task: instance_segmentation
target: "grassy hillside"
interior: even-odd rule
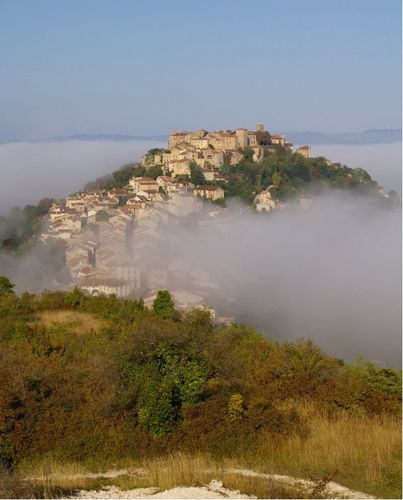
[[[379,369],[364,363],[348,365],[323,353],[309,341],[278,343],[265,338],[252,329],[237,325],[222,327],[213,325],[207,312],[197,310],[184,315],[174,310],[169,300],[162,300],[153,311],[146,310],[141,302],[105,297],[90,297],[75,291],[16,296],[10,291],[0,295],[0,459],[4,468],[35,471],[46,460],[61,464],[74,463],[81,467],[96,469],[127,463],[149,462],[169,453],[202,454],[216,463],[228,462],[257,470],[317,479],[326,477],[362,491],[387,497],[400,496],[401,438],[400,415],[401,375],[392,369]]]

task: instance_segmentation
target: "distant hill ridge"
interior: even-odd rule
[[[402,142],[402,129],[394,129],[369,129],[363,132],[329,133],[310,131],[290,132],[286,132],[287,137],[295,144],[303,144],[307,143],[313,145],[325,144],[330,145],[344,145],[387,144]],[[118,142],[141,141],[157,141],[166,142],[168,138],[168,134],[164,135],[141,135],[119,134],[72,134],[74,135],[48,137],[35,139],[17,140],[2,139],[0,143],[11,142],[30,142],[34,143],[51,142],[86,141],[113,141]]]
[[[314,144],[349,144],[353,145],[366,144],[386,144],[398,142],[401,142],[402,138],[402,129],[369,129],[365,131],[357,133],[326,133],[306,131],[300,132],[287,132],[287,136],[296,144],[301,144],[305,143]]]

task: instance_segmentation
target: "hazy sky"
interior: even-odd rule
[[[238,126],[253,127],[257,120],[263,121],[269,130],[359,131],[369,128],[401,127],[401,0],[254,0],[206,0],[202,2],[175,0],[63,0],[0,0],[0,139],[38,137],[79,133],[109,133],[160,134],[179,128],[234,128]]]

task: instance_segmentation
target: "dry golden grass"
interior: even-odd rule
[[[192,455],[181,453],[177,453],[150,460],[143,461],[142,465],[146,473],[146,477],[149,482],[149,486],[157,486],[159,489],[164,490],[178,486],[189,485],[202,485],[208,483],[213,479],[217,479],[220,475],[224,467],[224,463],[215,461],[209,456],[200,454]]]
[[[115,470],[124,467],[115,477],[100,477],[103,473],[93,476],[94,464],[90,467],[77,464],[68,464],[50,460],[25,465],[21,470],[27,476],[42,476],[42,482],[47,481],[48,489],[70,489],[74,488],[99,489],[104,485],[114,484],[122,489],[152,486],[164,490],[177,486],[204,485],[215,479],[222,480],[225,487],[263,498],[302,498],[312,495],[312,491],[298,491],[296,487],[280,484],[266,478],[247,477],[226,471],[238,467],[242,467],[262,472],[288,475],[302,479],[329,479],[347,487],[384,498],[401,498],[401,422],[398,418],[385,416],[376,418],[350,416],[341,414],[336,418],[330,419],[308,407],[302,409],[309,419],[311,434],[305,439],[294,436],[275,441],[270,435],[263,436],[259,450],[248,456],[238,457],[235,453],[233,458],[219,461],[207,455],[178,453],[154,459],[138,461],[126,458],[112,465]],[[313,496],[320,498],[322,493],[318,490]]]
[[[81,463],[69,462],[64,462],[52,456],[48,456],[33,462],[26,462],[22,463],[19,469],[19,477],[25,477],[25,489],[27,492],[31,491],[30,497],[41,497],[52,498],[64,492],[72,492],[75,490],[99,490],[108,485],[114,485],[123,490],[138,488],[150,485],[149,481],[145,479],[142,471],[132,467],[130,469],[94,471],[93,467]]]
[[[237,463],[233,460],[214,460],[210,456],[201,454],[191,455],[183,453],[177,453],[141,463],[145,471],[145,486],[156,486],[161,490],[165,490],[180,486],[200,486],[208,484],[214,479],[222,480],[224,488],[236,490],[249,495],[254,495],[260,498],[322,498],[320,493],[309,497],[310,492],[269,479],[257,477],[248,477],[238,473],[226,471]]]
[[[366,492],[391,497],[401,495],[401,447],[402,443],[401,420],[395,417],[386,416],[374,418],[343,415],[331,420],[324,416],[316,415],[309,418],[311,434],[305,439],[294,436],[281,441],[274,440],[268,434],[262,442],[261,452],[252,465],[268,472],[284,473],[304,478],[315,477],[313,478],[329,477],[346,486]]]
[[[283,499],[323,498],[319,491],[315,495],[310,488],[306,490],[265,478],[253,477],[232,473],[231,474],[226,473],[222,476],[223,486],[226,488],[239,491],[258,498],[263,499],[279,498]]]
[[[47,329],[56,325],[63,325],[69,328],[69,330],[75,333],[79,333],[92,331],[99,332],[103,325],[102,321],[90,314],[76,311],[69,311],[43,311],[37,315],[37,321],[43,324]]]
[[[290,475],[301,479],[332,480],[350,488],[382,497],[401,498],[401,455],[402,439],[401,420],[396,417],[386,416],[373,418],[341,414],[336,418],[330,419],[324,415],[320,415],[312,406],[307,405],[300,409],[309,420],[311,434],[305,439],[293,436],[280,440],[273,440],[272,435],[266,435],[262,440],[259,452],[252,455],[218,462],[202,455],[190,456],[183,454],[177,454],[151,461],[143,462],[142,466],[147,470],[147,477],[151,485],[166,489],[182,484],[205,484],[214,478],[222,479],[227,487],[238,489],[247,493],[265,497],[270,498],[270,490],[279,494],[281,486],[268,480],[244,477],[237,475],[230,477],[225,473],[226,469],[242,465],[250,469],[270,473]],[[281,498],[288,498],[289,494],[293,494],[292,487],[284,486]],[[253,483],[258,490],[252,488]]]
[[[64,463],[51,457],[34,462],[26,462],[20,466],[20,473],[31,480],[43,482],[47,481],[55,485],[66,488],[81,488],[86,489],[94,486],[94,481],[104,484],[115,484],[124,489],[136,487],[155,486],[162,490],[182,485],[201,485],[214,479],[223,467],[206,455],[191,455],[180,453],[176,453],[166,456],[136,462],[124,459],[119,464],[119,469],[112,469],[94,473],[91,467],[77,463]]]
[[[28,481],[22,477],[22,475],[18,473],[0,469],[0,498],[56,498],[65,497],[73,493],[73,488],[66,488],[54,485],[47,479],[39,481]]]
[[[51,456],[45,456],[40,459],[33,461],[26,461],[22,462],[18,471],[26,477],[39,478],[47,476],[51,476],[52,478],[85,476],[93,472],[89,467],[77,462],[64,462]]]
[[[64,464],[51,459],[33,464],[25,465],[24,472],[33,496],[40,492],[47,498],[51,498],[65,492],[72,493],[76,490],[100,490],[107,486],[113,485],[123,490],[152,487],[160,491],[168,490],[180,486],[199,486],[208,485],[214,478],[222,481],[224,487],[261,498],[323,498],[320,491],[313,493],[313,489],[303,489],[267,478],[261,477],[248,477],[234,471],[230,471],[237,463],[232,460],[225,460],[217,461],[206,455],[199,454],[191,455],[179,452],[163,457],[141,461],[141,468],[135,467],[133,462],[130,468],[95,474],[79,464],[69,463]]]

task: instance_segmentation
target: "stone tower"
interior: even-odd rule
[[[238,128],[240,129],[236,129],[235,134],[237,138],[238,146],[242,148],[245,148],[248,144],[248,130],[243,128]]]

